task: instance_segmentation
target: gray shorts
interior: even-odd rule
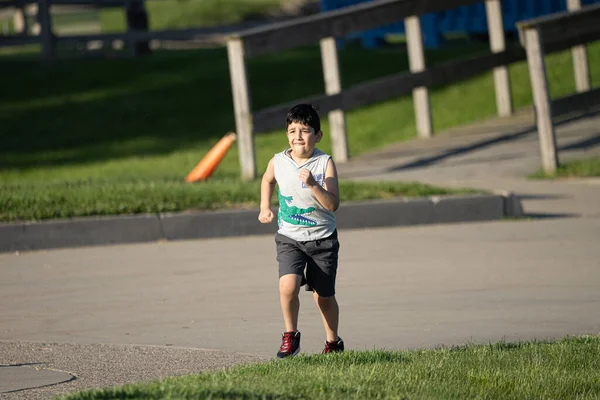
[[[326,238],[312,241],[296,241],[286,236],[276,233],[275,238],[277,253],[277,260],[279,264],[279,277],[289,274],[303,275],[306,267],[306,278],[307,284],[315,290],[319,296],[328,297],[335,295],[335,285],[338,263],[339,243],[336,230],[333,234]]]

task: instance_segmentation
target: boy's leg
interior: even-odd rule
[[[293,274],[286,274],[281,277],[279,281],[280,302],[284,320],[286,332],[292,332],[297,331],[299,310],[300,303],[299,302],[299,296],[300,284],[302,277],[301,275]]]
[[[300,332],[298,331],[299,297],[300,284],[303,276],[306,263],[306,254],[298,248],[298,244],[293,240],[280,234],[276,234],[275,239],[277,247],[277,258],[279,265],[279,281],[280,303],[284,320],[285,330],[282,335],[282,342],[277,355],[278,358],[282,358],[296,355],[300,350]]]
[[[321,314],[328,342],[336,342],[340,339],[338,335],[339,315],[339,307],[335,295],[335,285],[337,273],[338,260],[338,256],[340,245],[338,240],[336,231],[330,237],[307,244],[307,252],[309,256],[307,270],[307,284],[313,287],[315,302]]]
[[[292,332],[297,330],[299,309],[299,294],[300,286],[307,260],[306,254],[300,249],[297,242],[283,235],[276,233],[275,238],[277,253],[277,259],[279,266],[279,283],[280,303],[283,315],[286,332]]]
[[[312,294],[320,311],[325,329],[327,341],[333,342],[338,340],[339,308],[335,295],[327,297],[321,297],[316,291]]]

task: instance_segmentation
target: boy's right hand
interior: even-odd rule
[[[261,223],[265,224],[270,223],[273,221],[274,215],[271,209],[269,208],[265,208],[267,209],[261,209],[260,213],[258,218]]]

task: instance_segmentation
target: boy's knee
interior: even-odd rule
[[[336,301],[335,296],[335,295],[322,296],[320,295],[315,291],[313,295],[315,300],[320,303],[327,304],[333,303]]]
[[[281,295],[290,296],[298,295],[300,288],[301,277],[297,275],[293,274],[289,274],[281,277],[279,283],[279,290]]]

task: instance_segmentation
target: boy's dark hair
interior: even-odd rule
[[[305,124],[313,128],[316,133],[320,131],[320,118],[318,113],[316,107],[310,104],[298,104],[291,108],[288,112],[286,119],[286,128],[292,123],[300,123]]]

